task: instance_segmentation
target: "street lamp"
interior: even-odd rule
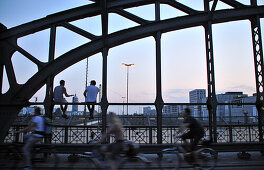
[[[130,64],[122,63],[122,65],[127,67],[127,116],[128,114],[128,86],[129,72],[129,68],[130,66],[134,66],[136,64]]]

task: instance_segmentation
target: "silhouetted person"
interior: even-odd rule
[[[94,104],[96,103],[97,95],[99,91],[99,88],[94,85],[96,85],[96,81],[94,80],[93,79],[90,83],[90,85],[86,87],[86,88],[83,94],[84,94],[85,98],[85,102],[87,102],[87,106],[90,113],[90,115],[89,119],[93,119],[93,114],[95,105]]]
[[[112,143],[107,145],[102,146],[101,151],[109,156],[106,157],[111,169],[113,170],[117,169],[117,165],[116,162],[117,160],[118,162],[117,157],[121,152],[123,147],[124,139],[122,128],[123,128],[121,121],[117,115],[115,113],[111,112],[109,114],[109,127],[106,133],[102,135],[102,136],[99,142],[102,143],[104,143],[106,139],[110,137],[110,135],[115,137],[115,142]]]
[[[65,82],[66,81],[62,80],[60,82],[60,85],[55,87],[54,92],[54,102],[65,103],[64,108],[62,103],[61,105],[60,103],[60,107],[61,109],[63,114],[62,115],[63,118],[68,118],[68,116],[66,114],[67,106],[68,108],[67,101],[63,96],[64,94],[66,97],[70,97],[75,95],[71,95],[67,94],[66,88],[63,86],[65,86]]]
[[[196,160],[197,160],[195,152],[194,152],[197,145],[204,135],[204,131],[203,127],[195,118],[191,116],[191,112],[189,108],[185,108],[183,113],[184,121],[182,125],[180,127],[179,132],[183,131],[184,129],[189,128],[189,130],[188,132],[181,135],[180,136],[182,139],[186,148],[187,152],[192,152],[193,155],[195,160],[195,163],[197,163]],[[186,139],[190,139],[190,146],[189,144],[186,140]]]

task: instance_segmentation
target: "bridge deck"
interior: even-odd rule
[[[234,152],[223,152],[219,154],[216,169],[217,170],[232,168],[232,170],[237,169],[249,170],[251,169],[258,170],[262,170],[264,167],[264,156],[262,156],[260,152],[250,152],[251,156],[251,159],[245,160],[237,159],[236,154],[238,153]],[[56,168],[56,170],[69,169],[89,169],[89,165],[88,164],[84,159],[80,158],[78,161],[74,162],[69,162],[67,158],[70,155],[66,154],[61,154],[63,155],[59,155],[59,162]],[[144,156],[153,162],[148,165],[147,169],[160,169],[164,168],[167,169],[171,169],[172,167],[172,163],[168,163],[164,158],[161,162],[156,154],[144,154]],[[34,169],[48,169],[52,168],[53,165],[49,162],[35,162],[34,165]],[[14,165],[8,164],[7,163],[0,159],[0,169],[9,169],[14,168]],[[182,169],[192,169],[190,165],[185,162],[182,162],[181,170]],[[141,168],[137,166],[136,168],[132,162],[131,167],[133,169],[139,169]],[[15,169],[21,169],[23,166],[23,164],[19,164]]]
[[[248,143],[214,143],[209,146],[218,152],[237,152],[248,151],[246,152],[253,151],[257,151],[264,152],[264,142],[252,142]],[[85,152],[91,151],[94,147],[98,146],[98,144],[52,144],[58,153],[69,154],[79,154]],[[168,148],[174,146],[171,144],[140,144],[140,151],[141,153],[150,154],[157,154],[163,149]],[[5,143],[4,144],[0,144],[0,152],[4,151],[3,150],[2,148],[6,148],[5,147],[10,144]],[[39,144],[39,145],[44,146],[50,146],[51,144]]]

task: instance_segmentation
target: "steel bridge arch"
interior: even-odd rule
[[[44,85],[48,85],[48,91],[52,90],[53,82],[53,77],[70,66],[88,57],[97,53],[102,52],[104,61],[107,57],[107,53],[109,49],[122,44],[139,39],[152,36],[156,39],[156,44],[160,44],[160,38],[162,34],[171,31],[198,26],[204,26],[206,36],[211,35],[211,25],[213,24],[239,20],[243,20],[247,19],[251,21],[256,17],[260,18],[264,16],[264,6],[250,6],[239,6],[239,8],[215,11],[213,10],[209,11],[199,12],[186,7],[182,9],[190,15],[164,20],[155,19],[157,21],[149,22],[136,17],[132,18],[142,25],[119,31],[111,34],[107,34],[107,30],[103,31],[103,35],[98,37],[85,33],[83,34],[92,40],[91,41],[64,54],[55,59],[51,59],[48,63],[42,63],[33,59],[39,70],[36,74],[31,77],[24,85],[18,85],[15,79],[15,75],[8,75],[10,84],[10,88],[7,93],[1,94],[0,99],[1,115],[1,127],[0,140],[2,140],[12,122],[22,107],[27,104],[29,99]],[[102,20],[107,20],[107,12],[101,9],[111,9],[114,11],[120,9],[120,7],[128,7],[142,5],[154,3],[159,3],[159,1],[149,1],[135,0],[130,2],[125,2],[115,1],[99,5],[97,3],[83,7],[70,10],[48,16],[45,18],[4,31],[0,33],[0,46],[4,51],[1,57],[1,64],[2,68],[8,57],[10,58],[15,51],[21,50],[16,44],[17,38],[36,32],[49,28],[54,31],[59,26],[64,26],[69,28],[67,22],[82,18],[102,14]],[[217,101],[215,100],[214,79],[209,79],[214,75],[213,70],[208,70],[208,84],[213,83],[208,86],[208,108],[216,109]],[[157,95],[155,103],[158,113],[162,110],[163,102],[160,90],[160,84],[157,84]],[[105,114],[109,104],[106,95],[106,82],[103,77],[103,97],[101,105]],[[51,107],[51,100],[52,96],[50,93],[46,93],[45,107]],[[263,107],[263,100],[260,99],[264,95],[259,93],[259,101],[255,104]],[[209,60],[212,53],[212,49],[207,49]],[[210,69],[213,66],[213,62],[208,62]],[[76,16],[72,15],[69,16],[69,13],[73,14],[77,11]],[[206,44],[212,43],[209,38]],[[158,72],[157,82],[161,75]],[[86,9],[85,15],[81,12]],[[12,70],[12,65],[8,67]],[[216,111],[212,110],[212,115]],[[162,123],[158,121],[158,126]],[[105,26],[103,22],[102,29]],[[170,2],[168,1],[160,1],[163,2]],[[89,8],[88,13],[86,8]],[[7,62],[10,64],[11,60]]]

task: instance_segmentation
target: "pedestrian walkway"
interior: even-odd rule
[[[259,152],[248,152],[251,154],[251,158],[247,160],[242,160],[237,157],[237,152],[223,152],[218,154],[217,165],[215,169],[218,170],[224,170],[228,169],[233,170],[237,169],[242,170],[263,170],[264,168],[264,156]],[[77,159],[79,160],[73,161],[68,161],[68,156],[70,155],[64,154],[60,154],[59,157],[59,162],[56,168],[54,168],[52,164],[49,162],[35,162],[34,165],[34,169],[40,170],[45,169],[53,169],[53,168],[57,170],[77,170],[88,169],[90,168],[89,164],[86,159],[82,158]],[[151,169],[155,170],[162,169],[172,169],[172,163],[165,162],[163,158],[160,162],[160,160],[156,154],[145,154],[142,156],[144,156],[151,161],[153,162],[146,167],[148,168],[142,168],[132,163],[130,167],[137,170],[142,169]],[[21,169],[23,168],[23,164],[19,164],[16,168],[14,164],[7,164],[1,160],[0,163],[0,169]],[[181,169],[192,169],[192,166],[186,163],[187,162],[182,162]]]

